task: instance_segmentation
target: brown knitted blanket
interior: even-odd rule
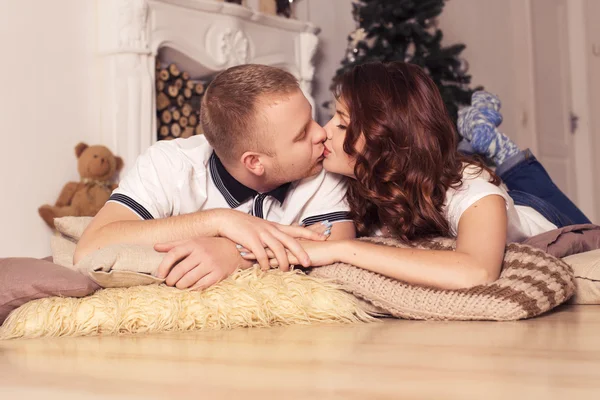
[[[384,315],[394,316],[399,318],[425,320],[493,320],[502,321],[529,318],[542,314],[568,300],[575,293],[575,279],[571,267],[563,261],[535,248],[525,245],[513,243],[507,246],[502,271],[499,279],[492,283],[467,289],[453,290],[441,290],[411,285],[343,263],[312,269],[310,276],[331,279],[345,290],[366,301],[374,307],[371,311]],[[442,250],[452,250],[455,246],[455,239],[437,239],[415,247]],[[384,238],[365,238],[365,240],[390,246],[406,247],[394,239]]]

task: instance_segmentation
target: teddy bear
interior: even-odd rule
[[[78,160],[78,170],[81,180],[77,182],[69,182],[65,184],[54,206],[50,205],[43,205],[38,210],[39,214],[49,227],[54,228],[54,218],[69,216],[94,216],[103,206],[109,198],[112,192],[117,186],[113,180],[123,167],[123,161],[120,157],[116,156],[105,146],[97,145],[89,146],[84,143],[79,143],[75,148],[75,153]]]

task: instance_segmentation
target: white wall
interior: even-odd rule
[[[504,119],[501,130],[515,141],[521,147],[531,147],[535,149],[535,125],[533,95],[530,78],[530,54],[528,34],[526,1],[521,0],[452,0],[447,2],[440,18],[440,28],[444,35],[445,44],[463,43],[467,46],[462,55],[469,64],[473,87],[480,85],[489,91],[498,95],[502,102],[502,112]]]
[[[78,180],[74,147],[80,141],[97,142],[99,114],[95,105],[94,77],[95,73],[94,54],[95,0],[0,0],[0,47],[2,54],[0,65],[1,88],[0,95],[0,125],[2,140],[0,151],[0,174],[2,185],[2,195],[0,199],[0,257],[13,256],[28,256],[41,257],[50,255],[49,240],[50,232],[37,213],[37,208],[44,203],[54,203],[63,185],[70,180]]]
[[[352,9],[352,0],[302,0],[297,3],[296,14],[297,19],[310,21],[321,29],[319,36],[319,47],[314,59],[316,68],[313,89],[313,94],[318,108],[317,116],[320,123],[326,123],[330,116],[328,110],[321,108],[322,103],[332,99],[329,87],[336,71],[340,66],[346,50],[348,34],[356,29],[356,25],[351,13]]]

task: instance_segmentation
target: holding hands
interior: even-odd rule
[[[303,245],[311,241],[324,242],[330,234],[331,223],[309,228],[298,226],[288,226],[268,221],[234,210],[220,210],[215,221],[217,237],[201,237],[164,243],[159,243],[154,246],[156,251],[167,253],[158,268],[158,277],[166,279],[166,284],[180,288],[202,289],[210,286],[225,278],[239,268],[243,269],[251,267],[256,261],[264,271],[274,265],[285,271],[289,270],[290,262],[307,267],[313,263]],[[245,253],[243,258],[240,252]]]
[[[269,269],[269,260],[268,251],[276,258],[281,269],[285,271],[289,270],[289,264],[286,250],[295,257],[296,263],[308,267],[311,263],[309,256],[301,245],[298,239],[303,240],[323,241],[327,239],[326,230],[320,231],[295,225],[289,226],[267,221],[238,211],[233,211],[232,219],[219,225],[219,236],[226,237],[239,245],[237,249],[246,249],[254,254],[259,265],[264,269]]]
[[[285,271],[289,270],[289,265],[300,265],[304,267],[328,265],[334,262],[332,247],[336,244],[326,241],[319,241],[301,240],[300,243],[304,251],[308,256],[310,261],[309,265],[304,264],[290,251],[286,249],[287,261],[283,266],[280,262],[280,258],[275,255],[270,249],[266,249],[266,253],[269,258],[269,266],[266,268],[259,264],[263,270],[273,267],[278,268]],[[327,220],[306,228],[317,233],[321,233],[327,237],[331,234],[332,223]],[[237,244],[236,248],[240,251],[240,255],[246,260],[256,262],[257,258],[253,252]]]

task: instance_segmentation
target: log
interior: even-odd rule
[[[183,94],[185,98],[190,99],[192,96],[192,90],[186,87],[186,88],[183,89]]]
[[[171,111],[173,120],[178,121],[180,119],[181,115],[181,114],[180,110],[176,109],[175,109]]]
[[[165,109],[170,105],[170,101],[166,94],[161,92],[160,94],[159,92],[156,98],[156,102],[157,110],[161,111]]]
[[[179,95],[176,100],[177,104],[178,107],[182,107],[184,105],[185,101],[185,99],[183,95]]]
[[[182,116],[178,121],[181,127],[183,128],[187,128],[189,124],[188,122],[188,118],[184,116]]]
[[[184,71],[183,73],[182,71],[182,78],[186,81],[188,81],[190,78],[190,74],[188,72]]]
[[[173,63],[169,65],[169,69],[168,69],[170,74],[174,77],[178,77],[180,75],[180,71],[177,66],[177,65]]]
[[[164,92],[166,85],[165,81],[159,79],[159,80],[156,81],[156,91],[159,92]]]
[[[181,136],[182,138],[186,138],[190,137],[194,135],[194,128],[188,126],[188,127],[185,128]]]
[[[183,116],[188,117],[190,116],[193,110],[192,106],[186,102],[181,109],[181,114],[182,112]]]
[[[188,126],[194,127],[195,126],[196,126],[198,122],[198,118],[196,114],[194,113],[192,113],[188,118]]]
[[[204,134],[204,132],[202,128],[202,126],[203,125],[199,124],[195,127],[195,133],[196,135],[200,135]]]
[[[165,69],[161,69],[159,73],[159,79],[163,80],[164,81],[168,81],[170,77],[170,76],[169,72]]]
[[[169,85],[168,89],[168,93],[170,97],[175,98],[179,95],[179,89],[174,85]]]
[[[187,80],[189,81],[186,81],[186,88],[187,88],[191,90],[193,90],[195,87],[195,83],[191,81]]]
[[[180,78],[179,78],[175,80],[174,84],[177,88],[181,90],[184,84],[183,80]]]
[[[162,123],[167,124],[169,124],[172,120],[172,113],[168,110],[164,110],[161,114],[161,119]]]
[[[182,131],[181,126],[177,123],[173,123],[170,127],[170,132],[173,137],[178,137],[181,135]]]
[[[205,89],[203,84],[201,83],[196,83],[194,90],[197,95],[201,95],[203,94]]]
[[[168,136],[170,132],[169,127],[168,125],[161,125],[159,129],[159,133],[160,137],[164,137],[163,138]]]

